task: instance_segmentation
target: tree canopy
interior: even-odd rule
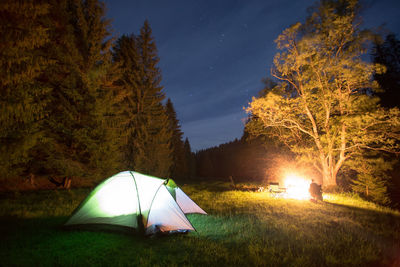
[[[49,14],[49,5],[44,1],[7,1],[2,2],[0,6],[0,124],[0,172],[13,175],[18,174],[24,171],[33,158],[31,152],[43,137],[42,122],[47,113],[46,108],[48,101],[45,97],[50,91],[48,84],[44,83],[40,78],[45,68],[52,63],[40,49],[50,42],[47,25],[43,25],[42,20]]]
[[[167,114],[162,102],[165,96],[161,84],[161,74],[160,70],[157,66],[159,60],[156,46],[149,23],[146,20],[138,36],[133,35],[120,37],[117,41],[114,51],[114,61],[120,64],[122,75],[116,84],[123,88],[123,98],[118,108],[123,112],[123,122],[124,132],[126,136],[123,147],[120,148],[124,151],[124,159],[126,166],[135,170],[157,176],[165,177],[170,175],[172,163],[172,149],[171,145],[172,131],[170,128]]]
[[[372,93],[378,89],[378,85],[372,78],[374,73],[381,73],[385,69],[380,65],[364,61],[362,55],[366,53],[371,36],[370,32],[361,30],[358,14],[358,3],[354,0],[322,1],[311,9],[311,13],[305,24],[297,23],[285,30],[275,41],[280,52],[276,54],[271,73],[278,83],[265,96],[254,98],[247,109],[252,117],[246,128],[253,135],[270,135],[276,137],[298,155],[298,159],[309,164],[321,174],[324,186],[336,185],[338,173],[346,161],[358,157],[368,150],[394,152],[399,152],[398,136],[395,129],[400,125],[399,109],[386,109],[379,106],[379,99]]]
[[[120,170],[132,169],[157,176],[169,177],[173,161],[187,164],[183,159],[188,152],[192,157],[189,143],[183,143],[181,130],[171,101],[165,106],[163,102],[165,96],[161,82],[161,71],[158,66],[159,59],[155,42],[149,22],[145,21],[138,35],[123,35],[117,40],[111,35],[110,22],[105,16],[105,4],[97,0],[76,0],[6,1],[0,5],[0,66],[3,70],[0,74],[0,159],[1,182],[10,178],[43,176],[57,184],[63,184],[52,178],[77,177],[94,181]],[[179,170],[179,175],[189,175],[187,170]],[[179,151],[181,156],[173,158],[173,151]]]

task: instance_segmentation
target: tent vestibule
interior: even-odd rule
[[[153,234],[158,232],[183,231],[191,231],[195,229],[184,214],[193,213],[207,214],[180,189],[173,180],[169,179],[166,180],[146,175],[132,171],[123,171],[107,179],[96,187],[80,205],[74,212],[65,224],[67,226],[94,224],[105,224],[122,226],[132,228],[143,231],[147,234]]]

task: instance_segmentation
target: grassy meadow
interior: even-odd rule
[[[0,206],[1,237],[0,254],[0,266],[72,266],[186,266],[353,266],[400,266],[400,213],[362,200],[355,196],[345,195],[325,195],[325,203],[276,198],[264,192],[250,192],[230,189],[228,184],[215,182],[211,184],[202,183],[181,186],[183,190],[210,215],[188,215],[197,231],[189,234],[154,237],[145,237],[135,234],[113,232],[66,230],[61,227],[69,215],[88,194],[91,189],[75,189],[68,191],[15,192],[1,195]]]

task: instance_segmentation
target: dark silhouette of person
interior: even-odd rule
[[[314,179],[312,179],[312,181],[310,185],[309,190],[311,196],[314,201],[319,200],[323,201],[322,200],[322,193],[321,186],[314,182]]]

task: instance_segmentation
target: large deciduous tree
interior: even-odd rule
[[[286,144],[304,161],[311,163],[321,174],[324,186],[333,186],[337,184],[337,174],[347,160],[359,156],[365,150],[385,151],[394,152],[399,151],[399,147],[395,140],[399,136],[394,133],[394,128],[400,124],[399,109],[382,109],[378,103],[379,99],[372,95],[378,84],[372,80],[373,72],[381,72],[383,67],[361,60],[366,50],[370,33],[361,30],[357,14],[358,4],[356,0],[322,1],[312,9],[312,12],[304,25],[298,23],[285,30],[276,40],[277,46],[281,51],[274,57],[274,66],[271,72],[279,83],[263,97],[254,98],[247,109],[253,116],[247,127],[248,131],[255,135],[269,134],[277,137]]]

